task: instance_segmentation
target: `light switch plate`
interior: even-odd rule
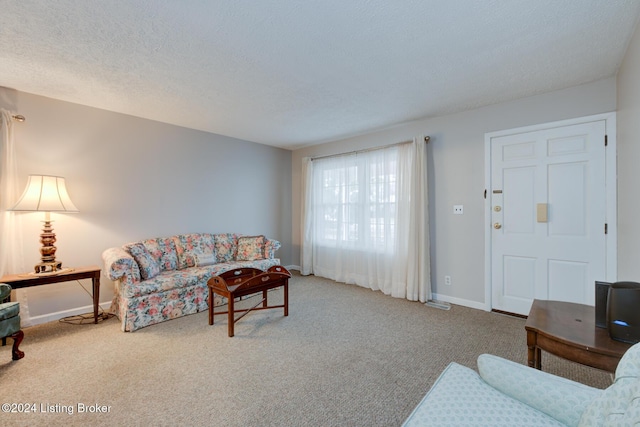
[[[454,205],[453,208],[453,213],[457,215],[462,215],[463,213],[463,205]]]

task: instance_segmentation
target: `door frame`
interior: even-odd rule
[[[484,220],[485,238],[485,311],[492,311],[492,227],[491,220],[492,216],[491,197],[492,185],[491,142],[493,138],[520,133],[525,133],[566,126],[605,120],[605,134],[607,138],[607,146],[605,150],[605,176],[606,208],[606,222],[608,226],[606,240],[606,271],[604,281],[613,282],[617,281],[617,181],[616,112],[606,113],[565,120],[557,121],[535,125],[485,133],[485,216]]]

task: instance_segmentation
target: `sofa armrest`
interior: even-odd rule
[[[577,426],[581,416],[590,402],[602,393],[602,390],[591,387],[489,354],[484,354],[478,357],[478,369],[482,379],[494,388],[540,411],[569,426]]]
[[[268,259],[272,259],[275,258],[275,252],[281,247],[281,243],[277,240],[271,239],[266,238],[265,245],[265,255]]]
[[[102,254],[102,257],[106,273],[110,280],[114,281],[119,280],[126,283],[129,282],[131,283],[140,281],[140,274],[138,265],[133,257],[123,249],[119,247],[106,249]]]

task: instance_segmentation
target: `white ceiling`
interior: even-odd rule
[[[26,0],[0,2],[0,86],[168,123],[290,149],[347,137],[421,118],[437,116],[589,82],[616,75],[640,13],[640,0],[259,0],[249,1],[227,0]]]

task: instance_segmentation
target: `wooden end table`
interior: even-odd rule
[[[92,291],[94,318],[94,323],[98,324],[99,293],[100,295],[100,277],[101,271],[99,266],[90,266],[88,267],[74,268],[69,271],[64,271],[58,274],[20,274],[8,275],[0,278],[0,283],[7,283],[14,289],[24,288],[42,285],[73,281],[83,279],[92,279]]]
[[[610,372],[614,372],[622,356],[631,345],[626,343],[610,339],[607,329],[595,327],[595,307],[586,305],[558,301],[534,300],[525,327],[527,335],[528,357],[528,365],[541,370],[541,349],[559,357],[582,364]]]

